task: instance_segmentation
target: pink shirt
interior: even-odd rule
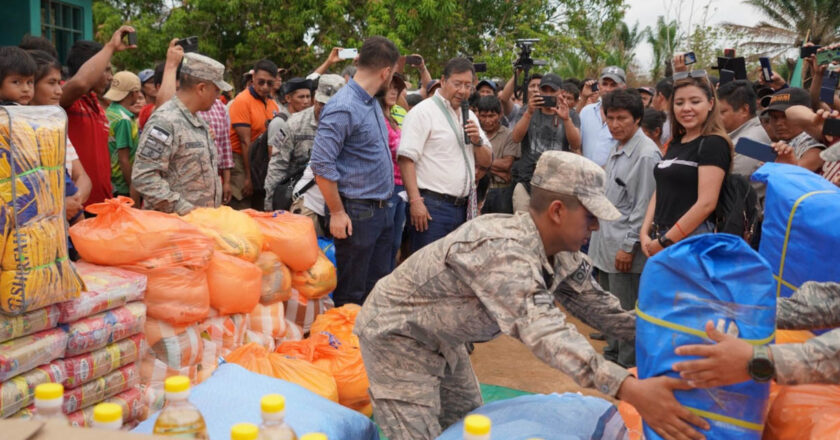
[[[386,124],[388,131],[388,142],[391,153],[394,166],[394,181],[395,185],[403,185],[400,169],[397,163],[397,151],[400,143],[401,133],[401,129],[394,129],[386,117]]]

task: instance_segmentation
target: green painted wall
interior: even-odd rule
[[[37,36],[42,36],[41,9],[42,0],[12,0],[12,5],[5,8],[0,17],[0,45],[17,45],[25,34]],[[92,0],[57,0],[61,3],[81,8],[81,19],[79,25],[81,32],[81,39],[93,39]],[[73,41],[59,41],[53,39],[54,43],[58,43],[59,58],[63,63],[66,53]]]

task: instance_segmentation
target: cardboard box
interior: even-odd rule
[[[46,422],[42,421],[18,419],[0,420],[0,430],[3,440],[100,440],[104,439],[113,440],[166,440],[166,437],[139,434],[123,431],[109,431],[91,428],[74,428],[57,421]]]

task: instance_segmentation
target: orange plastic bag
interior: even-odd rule
[[[337,275],[336,268],[319,249],[317,259],[314,265],[305,271],[300,271],[292,273],[292,286],[301,294],[309,299],[316,299],[324,296],[330,293],[336,288],[337,282]]]
[[[316,317],[333,308],[334,304],[332,300],[328,295],[317,299],[308,299],[293,288],[291,297],[288,301],[284,302],[287,320],[293,322],[302,328],[305,333],[309,333],[312,324]]]
[[[270,353],[263,347],[252,342],[232,352],[225,358],[227,362],[235,363],[253,372],[273,377],[297,384],[331,401],[338,402],[338,393],[336,382],[331,373],[307,361],[300,359],[290,358],[277,353]]]
[[[222,206],[218,208],[198,208],[183,216],[183,220],[195,226],[204,234],[213,239],[217,250],[229,255],[241,258],[250,262],[256,261],[264,243],[264,238],[257,223],[244,213],[233,209],[228,206]]]
[[[208,268],[208,278],[210,301],[210,305],[222,315],[241,313],[250,313],[259,302],[262,286],[262,278],[263,274],[259,267],[252,263],[220,252],[215,252]]]
[[[83,220],[69,229],[74,246],[83,259],[91,263],[108,266],[130,265],[146,260],[157,258],[166,255],[176,255],[179,261],[209,261],[208,246],[212,249],[212,241],[206,237],[195,227],[172,215],[154,211],[134,209],[132,200],[125,196],[88,206],[86,210],[98,216]],[[154,267],[161,267],[164,263],[157,263]]]
[[[619,401],[618,406],[618,410],[627,428],[629,436],[629,440],[641,440],[643,437],[643,424],[641,416],[633,406],[625,401]],[[629,369],[630,373],[635,377],[637,377],[637,369],[634,367]]]
[[[327,311],[323,314],[317,316],[311,326],[310,331],[313,334],[324,332],[330,333],[337,337],[342,343],[355,347],[359,347],[358,337],[352,333],[356,318],[361,308],[358,304],[347,304]]]
[[[811,331],[805,330],[784,330],[778,329],[776,332],[776,337],[775,344],[802,343],[814,337],[814,335]]]
[[[286,334],[287,326],[285,316],[285,310],[282,302],[278,302],[270,305],[257,304],[247,316],[247,327],[250,331],[258,333],[273,339],[281,338]]]
[[[269,251],[263,251],[255,263],[262,271],[262,288],[260,298],[261,304],[271,304],[280,301],[286,301],[291,297],[292,281],[291,272],[286,265],[282,263],[277,255]]]
[[[288,266],[292,271],[305,271],[314,265],[318,257],[319,248],[317,238],[312,220],[307,217],[283,211],[267,212],[260,212],[252,210],[245,210],[244,212],[251,216],[258,224],[265,238],[264,250],[268,250],[276,254],[284,264]]]
[[[837,440],[840,436],[840,386],[834,385],[798,385],[778,387],[778,393],[769,410],[762,439],[767,440]]]
[[[175,325],[190,325],[207,317],[210,310],[210,297],[207,279],[206,269],[195,269],[179,266],[145,269],[134,267],[127,267],[147,276],[147,289],[144,299],[147,309],[147,316]]]

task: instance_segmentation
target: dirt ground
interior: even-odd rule
[[[481,383],[512,388],[535,393],[551,393],[578,392],[607,399],[614,402],[615,400],[592,389],[584,389],[578,386],[570,377],[546,364],[534,356],[519,340],[506,336],[502,336],[487,343],[477,344],[471,358],[474,369],[478,378]],[[580,333],[589,339],[589,334],[595,330],[573,317],[567,314],[568,321],[576,325]],[[589,340],[601,353],[605,344],[601,341]]]

